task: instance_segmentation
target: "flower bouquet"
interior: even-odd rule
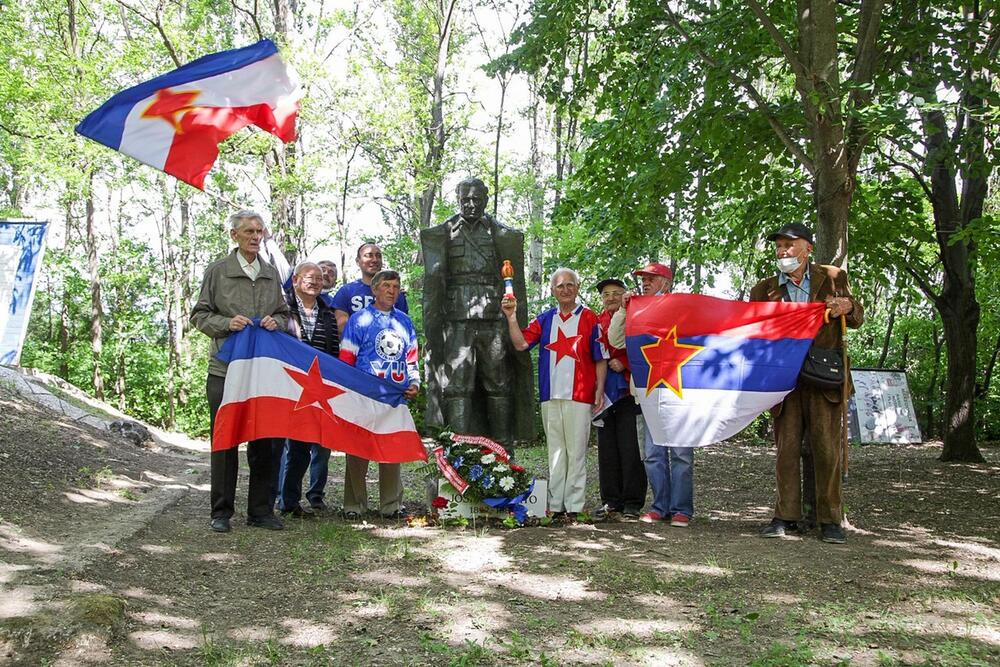
[[[482,503],[500,512],[506,511],[512,514],[517,524],[523,524],[528,511],[524,503],[531,494],[535,479],[527,470],[511,461],[509,455],[501,445],[486,437],[445,433],[439,439],[440,444],[433,451],[439,472],[464,499],[474,503]],[[446,509],[451,501],[439,495],[432,503],[434,510]]]

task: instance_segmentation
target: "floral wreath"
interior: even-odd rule
[[[513,512],[519,523],[523,522],[527,512],[524,502],[532,493],[535,478],[524,468],[511,462],[509,454],[500,444],[486,437],[451,433],[444,433],[440,439],[446,443],[434,448],[433,453],[439,470],[452,487],[470,501],[484,503],[499,510],[506,509]]]

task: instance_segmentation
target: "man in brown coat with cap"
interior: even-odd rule
[[[774,519],[760,532],[763,537],[780,537],[795,529],[802,518],[802,499],[800,458],[803,438],[808,438],[812,448],[815,478],[817,514],[823,542],[840,544],[847,540],[842,525],[842,493],[843,392],[839,389],[821,389],[800,381],[797,387],[772,409],[777,450],[776,462],[777,496]],[[775,244],[778,274],[757,283],[750,293],[750,301],[825,302],[830,312],[829,322],[821,327],[813,343],[814,347],[842,350],[845,343],[838,318],[844,316],[848,327],[858,328],[863,321],[863,307],[851,294],[846,271],[833,266],[809,263],[809,258],[813,249],[813,232],[802,223],[790,223],[766,237]]]

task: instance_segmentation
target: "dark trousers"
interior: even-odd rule
[[[328,469],[331,450],[317,444],[288,440],[281,458],[278,487],[278,506],[281,511],[290,511],[300,504],[302,493],[302,483],[307,467],[310,472],[310,485],[306,493],[306,499],[314,508],[323,502],[325,486],[328,478]]]
[[[775,516],[786,521],[799,521],[803,519],[802,475],[802,448],[804,439],[808,439],[811,451],[817,520],[821,523],[841,524],[842,518],[842,451],[841,447],[842,425],[841,403],[831,400],[830,393],[805,385],[800,385],[785,397],[775,421],[777,494]]]
[[[602,502],[613,510],[641,510],[645,502],[647,479],[638,444],[635,403],[630,395],[616,402],[604,414],[604,426],[597,429],[599,475],[599,483]]]
[[[273,500],[273,439],[261,439],[247,443],[247,458],[249,470],[249,481],[247,511],[248,517],[260,517],[272,514]],[[211,518],[229,518],[233,516],[238,475],[239,447],[211,452]],[[214,433],[215,418],[223,398],[225,378],[209,375],[205,387],[210,410],[210,427]]]

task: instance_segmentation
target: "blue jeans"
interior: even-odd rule
[[[305,496],[311,505],[316,505],[323,501],[325,485],[327,481],[330,450],[317,444],[288,440],[281,458],[278,483],[279,493],[278,508],[282,511],[289,511],[299,505],[302,495],[301,490],[302,482],[306,469],[310,469],[310,484]]]
[[[650,509],[665,517],[675,514],[682,514],[692,518],[694,513],[693,466],[694,447],[667,447],[653,444],[649,428],[644,428],[644,462],[646,473],[653,496],[653,500]]]

